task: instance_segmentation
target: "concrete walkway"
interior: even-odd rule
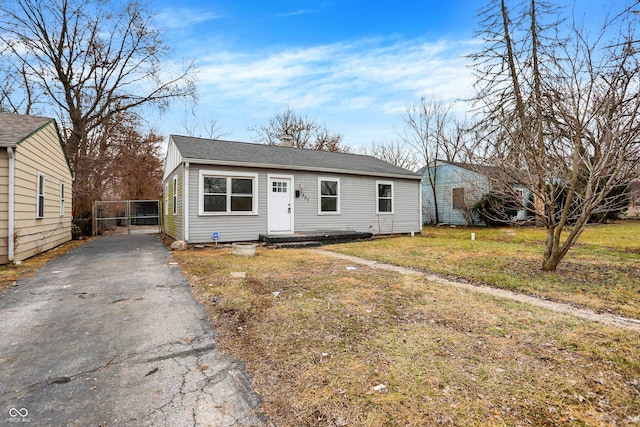
[[[425,273],[418,271],[395,265],[383,263],[358,257],[320,249],[315,249],[314,251],[323,255],[346,260],[355,263],[369,266],[370,267],[393,271],[403,274],[411,274],[420,275],[431,282],[460,288],[475,292],[479,292],[513,300],[545,308],[557,312],[572,315],[585,320],[596,322],[629,330],[640,331],[640,320],[626,318],[608,313],[598,313],[589,309],[580,308],[564,303],[549,300],[529,295],[522,294],[502,289],[450,280],[438,275]]]
[[[270,424],[257,411],[260,403],[240,365],[217,352],[215,334],[203,309],[192,297],[187,283],[171,260],[170,254],[154,235],[104,236],[53,261],[29,279],[18,282],[18,286],[0,293],[0,425],[28,422],[30,426],[48,425],[109,426],[261,426]]]

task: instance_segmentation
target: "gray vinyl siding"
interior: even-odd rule
[[[296,177],[295,188],[299,189],[301,184],[305,185],[301,197],[295,200],[295,228],[297,232],[323,231],[327,230],[338,231],[346,230],[379,234],[420,232],[420,208],[419,195],[420,181],[404,179],[367,177],[339,174],[322,174],[298,173]],[[318,180],[319,176],[329,179],[340,178],[340,214],[318,214]],[[377,181],[393,182],[394,194],[394,214],[376,214],[377,200]]]
[[[342,174],[320,174],[313,172],[290,171],[279,169],[264,169],[199,165],[190,164],[189,170],[188,203],[189,243],[199,243],[212,242],[211,234],[216,230],[219,234],[219,243],[257,240],[260,234],[266,234],[268,230],[267,205],[269,174],[294,176],[293,190],[300,190],[300,197],[294,199],[294,232],[353,230],[378,234],[420,232],[420,181],[415,179],[385,178],[367,177]],[[199,188],[200,170],[227,172],[231,175],[239,173],[257,173],[257,213],[244,215],[225,215],[199,216]],[[341,211],[339,215],[318,215],[318,180],[319,176],[340,179],[340,197]],[[377,180],[394,182],[394,213],[376,215],[376,199]]]
[[[189,170],[189,193],[188,197],[189,205],[189,243],[212,243],[212,232],[217,231],[219,235],[219,242],[251,241],[258,239],[260,234],[265,234],[267,230],[267,172],[250,168],[235,168],[215,166],[203,166],[191,164]],[[215,215],[199,216],[199,176],[201,170],[228,173],[230,177],[235,174],[251,174],[258,173],[257,183],[253,193],[257,192],[257,214],[230,215]]]

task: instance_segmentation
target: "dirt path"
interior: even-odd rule
[[[452,286],[476,292],[479,292],[530,304],[548,309],[557,312],[572,315],[582,319],[630,330],[640,331],[640,320],[626,318],[607,313],[598,313],[589,309],[578,308],[566,303],[557,302],[493,287],[472,284],[450,280],[434,274],[429,274],[403,267],[379,262],[358,257],[338,253],[320,249],[313,249],[318,253],[324,255],[342,259],[355,263],[386,270],[397,272],[403,274],[408,274],[419,275],[434,283]]]

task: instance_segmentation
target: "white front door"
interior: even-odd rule
[[[293,233],[293,177],[274,176],[269,178],[268,197],[268,233]]]

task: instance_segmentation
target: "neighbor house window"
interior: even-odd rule
[[[60,182],[60,216],[63,217],[64,215],[65,192],[65,186],[64,182]]]
[[[45,190],[45,175],[41,173],[38,173],[37,180],[37,198],[36,202],[37,206],[37,218],[44,218]]]
[[[463,210],[466,208],[465,199],[465,195],[464,188],[453,188],[452,193],[452,208],[455,210]]]
[[[340,180],[336,178],[331,179],[325,178],[319,178],[319,214],[340,214]]]
[[[200,214],[252,214],[256,213],[256,190],[257,174],[239,174],[235,176],[229,176],[212,172],[200,171]]]
[[[377,181],[377,213],[393,213],[394,208],[393,199],[393,183],[391,182]]]
[[[178,181],[177,176],[173,178],[173,192],[172,199],[173,215],[177,215],[178,207]]]

